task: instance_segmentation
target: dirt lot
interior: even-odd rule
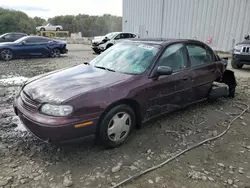
[[[71,44],[69,48],[69,55],[56,59],[40,59],[16,60],[9,62],[0,62],[0,170],[0,187],[8,188],[12,187],[23,188],[60,188],[64,187],[83,188],[109,187],[147,168],[160,163],[184,149],[206,138],[220,134],[232,119],[238,115],[242,110],[234,104],[238,101],[245,104],[249,104],[250,88],[249,67],[235,72],[238,78],[237,94],[235,99],[222,99],[212,103],[207,102],[196,105],[146,124],[143,129],[135,131],[129,142],[119,148],[111,150],[106,150],[94,144],[93,140],[88,140],[82,143],[57,146],[46,144],[36,139],[25,130],[13,112],[12,107],[13,97],[20,83],[14,80],[10,83],[1,82],[1,80],[15,77],[19,77],[19,81],[23,77],[30,77],[60,68],[77,65],[91,59],[95,56],[88,46]],[[164,188],[193,188],[250,187],[250,117],[249,111],[235,121],[229,132],[222,138],[191,151],[161,168],[128,183],[123,187],[130,188]]]

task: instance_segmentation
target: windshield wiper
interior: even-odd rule
[[[97,68],[110,71],[112,72],[116,72],[116,71],[105,67],[99,66],[94,66]]]

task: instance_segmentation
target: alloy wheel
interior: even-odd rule
[[[59,57],[60,55],[60,50],[56,48],[57,49],[53,49],[51,53],[51,57],[56,58],[54,57]]]
[[[5,49],[1,51],[1,58],[7,61],[11,60],[13,57],[13,56],[12,52],[8,49]]]

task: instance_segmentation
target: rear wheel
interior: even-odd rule
[[[1,54],[1,59],[6,60],[4,61],[8,61],[12,59],[13,59],[13,54],[11,50],[9,49],[3,49],[2,51],[1,49],[0,56]]]
[[[52,58],[59,57],[60,57],[61,54],[59,49],[57,48],[53,49],[52,48],[51,55]]]
[[[100,143],[104,146],[108,148],[114,148],[119,146],[123,144],[128,138],[130,134],[135,126],[136,122],[136,117],[134,112],[132,108],[127,105],[122,104],[114,107],[109,111],[106,113],[104,117],[99,124],[98,131],[97,135]]]
[[[45,28],[41,28],[40,31],[45,31]]]
[[[232,58],[231,63],[232,68],[236,69],[240,69],[244,66],[243,65],[240,61],[239,59],[233,59]]]
[[[56,28],[56,31],[60,31],[60,28]]]

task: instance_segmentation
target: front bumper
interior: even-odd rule
[[[246,62],[248,64],[250,64],[250,54],[248,55],[236,54],[234,53],[232,57],[234,59],[235,59]]]
[[[67,48],[63,48],[61,51],[61,54],[67,54],[68,53],[68,49]]]
[[[94,136],[96,131],[97,126],[98,118],[87,120],[82,120],[78,121],[74,120],[64,120],[67,118],[49,117],[47,115],[47,121],[45,115],[42,115],[36,112],[33,113],[23,108],[21,104],[21,100],[19,96],[19,99],[16,99],[13,105],[16,115],[18,115],[20,119],[23,123],[26,129],[39,139],[45,142],[53,143],[54,144],[58,144],[82,139],[90,136]],[[90,125],[85,126],[80,128],[76,128],[73,126],[80,123],[87,122],[90,121],[94,122]],[[49,124],[49,122],[53,122],[53,125]],[[63,123],[61,122],[67,122],[65,123],[61,124]]]

